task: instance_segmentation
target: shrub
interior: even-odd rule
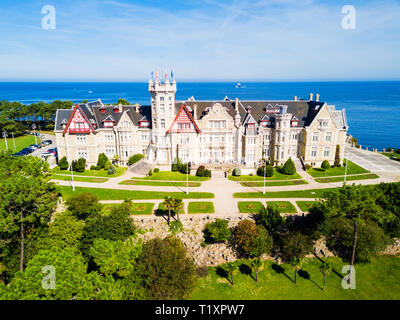
[[[131,156],[128,161],[128,164],[129,166],[132,165],[138,161],[144,158],[145,156],[142,154],[136,154],[132,156]]]
[[[168,228],[171,233],[176,235],[177,234],[185,230],[184,229],[182,222],[180,220],[176,220],[171,222]]]
[[[216,219],[216,221],[214,222],[207,223],[205,227],[204,234],[205,242],[208,243],[217,243],[224,242],[228,240],[230,236],[230,230],[228,227],[228,221],[223,219]]]
[[[110,160],[107,159],[105,163],[104,170],[109,170],[111,166],[111,164]]]
[[[195,175],[199,177],[204,177],[205,169],[205,168],[202,164],[201,167],[200,165],[196,171],[196,174]]]
[[[241,175],[241,171],[240,168],[235,168],[233,171],[232,175],[235,176],[240,176]]]
[[[97,166],[101,167],[99,168],[104,168],[108,159],[106,155],[104,153],[100,153],[98,156]]]
[[[268,177],[272,177],[274,173],[274,168],[270,165],[265,166],[267,167],[263,166],[258,168],[257,171],[257,175],[263,177],[264,177],[264,169],[265,171],[265,176]]]
[[[95,170],[98,170],[102,169],[100,166],[95,166]]]
[[[249,176],[253,176],[253,173],[251,172],[250,171]]]
[[[152,169],[150,169],[147,174],[148,176],[152,176],[153,174],[153,173]]]
[[[108,175],[115,175],[116,171],[116,168],[112,165],[111,165],[107,172]]]
[[[324,160],[321,165],[321,168],[325,170],[327,170],[331,168],[331,167],[328,160]]]
[[[296,173],[296,169],[293,161],[290,157],[285,163],[281,170],[281,173],[288,175],[292,175]]]
[[[197,266],[196,272],[199,277],[203,278],[208,276],[208,267],[206,266],[199,266],[198,268]]]
[[[71,212],[75,216],[79,219],[85,220],[89,217],[93,217],[99,215],[102,210],[102,204],[99,203],[99,199],[94,195],[90,193],[86,192],[81,194],[71,197],[66,203],[67,210]]]
[[[154,173],[157,173],[161,170],[159,168],[154,168]]]
[[[72,167],[73,171],[80,172],[84,172],[86,167],[86,159],[82,158],[80,158],[77,160],[72,161]]]
[[[90,168],[90,170],[96,170],[96,166],[95,165],[91,165]]]
[[[60,171],[61,170],[67,170],[69,166],[69,164],[66,157],[64,156],[59,162]]]
[[[305,169],[308,170],[312,168],[313,167],[309,164],[305,164]]]
[[[207,169],[205,169],[204,173],[204,177],[211,177],[211,170]]]
[[[184,164],[182,164],[179,170],[181,173],[186,174],[188,174],[186,173],[190,174],[190,166],[186,163]]]
[[[267,207],[264,207],[264,206],[259,209],[258,214],[256,220],[257,224],[262,226],[269,232],[273,232],[280,226],[285,222],[285,219],[281,216],[277,205],[276,204],[272,204]]]
[[[400,149],[396,149],[395,152],[396,154],[400,154]]]
[[[340,145],[337,145],[336,148],[335,155],[334,166],[335,166],[339,167],[340,165]]]
[[[280,248],[286,261],[291,261],[295,257],[301,259],[307,254],[312,252],[313,244],[311,238],[298,232],[291,232],[282,237],[282,242]]]
[[[171,166],[171,170],[172,172],[176,172],[179,171],[178,164],[173,163]]]

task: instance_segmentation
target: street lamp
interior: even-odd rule
[[[347,168],[347,160],[346,158],[345,170],[344,181],[343,185],[345,186],[346,184]]]
[[[189,171],[189,162],[187,162],[187,185],[186,192],[187,196],[189,193],[188,181]]]
[[[36,124],[33,124],[32,126],[33,132],[34,130],[35,144],[37,144],[36,131],[35,132],[36,128]]]
[[[14,151],[16,151],[15,139],[14,138],[14,134],[12,131],[12,136],[14,148]]]
[[[73,172],[72,163],[72,159],[70,165],[71,177],[72,191],[75,191],[74,181]],[[65,136],[65,144],[67,160],[69,159],[67,143],[67,138],[65,134],[64,138]]]
[[[6,150],[8,150],[7,139],[8,135],[6,131],[3,131],[2,135],[5,140]]]
[[[264,182],[263,193],[265,196],[266,190],[266,162],[264,159]]]

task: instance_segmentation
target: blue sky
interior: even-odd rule
[[[234,81],[257,80],[400,80],[400,4],[399,0],[371,1],[257,0],[250,1],[228,0],[223,1],[211,0],[163,0],[139,1],[117,0],[29,0],[1,0],[0,5],[0,80],[71,81],[140,81],[148,79],[152,70],[172,67],[176,78],[182,80],[230,80]],[[343,5],[353,5],[356,9],[356,30],[344,30],[341,25]],[[56,10],[56,30],[42,30],[41,21],[44,16],[41,12],[44,5],[53,5]]]

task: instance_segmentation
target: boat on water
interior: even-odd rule
[[[235,87],[237,88],[241,87],[241,83],[238,82]]]
[[[88,90],[88,93],[92,93],[94,92],[90,90],[89,92]]]

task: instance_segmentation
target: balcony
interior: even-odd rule
[[[68,131],[68,133],[90,133],[90,128],[69,128]]]

